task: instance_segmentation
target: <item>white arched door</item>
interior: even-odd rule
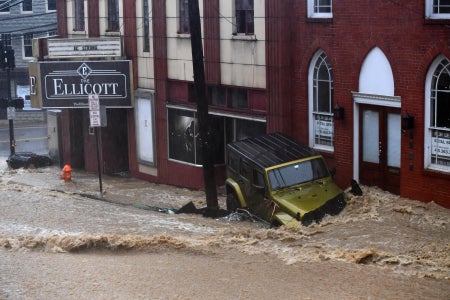
[[[354,93],[355,107],[355,128],[356,138],[355,161],[360,183],[371,186],[375,186],[399,194],[400,178],[401,144],[401,131],[400,98],[394,96],[394,85],[392,71],[385,55],[379,48],[374,48],[367,56],[361,69],[359,87],[359,93]]]

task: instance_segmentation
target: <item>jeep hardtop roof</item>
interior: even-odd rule
[[[234,151],[247,158],[262,168],[265,168],[312,156],[319,155],[316,151],[311,148],[300,143],[292,138],[280,133],[273,133],[254,137],[228,144],[227,146],[229,151]]]

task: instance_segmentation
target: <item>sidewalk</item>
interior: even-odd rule
[[[3,157],[0,163],[1,180],[6,181],[10,184],[18,184],[46,191],[54,191],[67,194],[73,194],[74,196],[91,198],[96,200],[109,202],[122,205],[138,207],[144,209],[165,211],[169,210],[176,211],[191,201],[197,209],[206,207],[205,193],[202,191],[160,184],[152,183],[134,178],[103,175],[102,180],[103,194],[100,194],[100,187],[98,175],[80,170],[74,170],[72,173],[72,181],[66,182],[59,178],[62,172],[60,168],[55,166],[33,169],[23,169],[9,170]],[[219,192],[219,207],[225,210],[225,196]]]

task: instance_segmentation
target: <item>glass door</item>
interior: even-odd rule
[[[397,194],[399,193],[400,175],[401,147],[401,123],[400,110],[386,107],[362,105],[360,112],[360,142],[360,183],[371,186],[377,186],[383,189]]]

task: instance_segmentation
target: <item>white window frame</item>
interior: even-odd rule
[[[247,30],[247,25],[245,32],[238,32],[238,17],[236,13],[236,1],[240,1],[238,0],[233,0],[232,3],[233,14],[234,24],[233,32],[235,35],[244,36],[251,36],[249,37],[255,36],[256,32],[255,19],[255,7],[257,4],[255,0],[253,2],[253,15],[252,19],[253,23],[253,33]],[[246,24],[248,23],[246,22],[245,22]]]
[[[309,146],[315,149],[330,152],[334,152],[334,126],[333,103],[333,99],[331,99],[330,107],[330,111],[328,114],[315,112],[314,109],[315,96],[314,89],[315,72],[317,63],[323,54],[327,57],[326,53],[322,50],[318,50],[314,55],[311,61],[309,69],[308,80],[308,105],[309,127]],[[316,120],[315,115],[322,115],[331,118],[332,122],[331,135],[332,133],[331,145],[327,145],[316,143],[316,134],[315,136]],[[330,96],[333,97],[333,76],[331,73],[330,77],[332,88],[331,86]]]
[[[447,131],[450,133],[450,130],[446,130],[439,127],[431,127],[431,96],[431,89],[432,79],[435,73],[437,68],[445,58],[448,62],[450,59],[444,56],[445,55],[440,55],[434,60],[429,69],[426,77],[425,86],[425,102],[424,131],[424,169],[450,173],[450,164],[449,166],[437,164],[432,163],[432,130]]]
[[[177,33],[179,34],[186,35],[190,35],[189,13],[188,7],[185,7],[185,13],[187,13],[188,27],[189,27],[187,31],[183,30],[182,22],[183,22],[182,18],[183,18],[182,14],[183,2],[186,0],[177,0],[176,6],[177,10]]]
[[[45,3],[46,1],[46,12],[55,12],[56,10],[56,0],[55,1],[55,9],[54,10],[50,10],[49,7],[49,3],[48,2],[50,1],[46,0]]]
[[[315,1],[319,1],[317,0],[307,0],[307,14],[308,18],[333,18],[333,2],[334,1],[330,0],[331,10],[332,11],[328,13],[316,12],[315,11],[316,6]]]
[[[12,45],[12,35],[9,33],[3,33],[5,34],[0,34],[0,43],[3,42],[5,47],[11,47]]]
[[[31,59],[33,58],[33,53],[31,53],[31,56],[26,56],[25,46],[26,47],[31,47],[31,52],[32,50],[32,48],[33,38],[37,37],[32,33],[25,33],[23,36],[22,34],[22,56],[24,60]],[[30,43],[29,44],[25,44],[25,35],[31,35]]]
[[[429,19],[450,19],[450,13],[433,13],[433,4],[435,0],[425,0],[425,17]]]
[[[31,11],[27,10],[25,11],[23,8],[23,1],[21,4],[21,13],[26,14],[32,14],[33,12],[33,2],[34,1],[30,0],[31,2]]]
[[[118,10],[117,13],[117,24],[118,28],[117,29],[113,28],[110,27],[110,13],[109,15],[110,10],[109,5],[110,5],[109,0],[106,0],[106,12],[105,10],[106,16],[106,31],[109,32],[120,32],[121,30],[122,25],[121,22],[121,1],[119,0],[114,0],[117,1]]]
[[[0,11],[0,14],[10,14],[11,10],[9,6],[7,11]],[[9,5],[8,0],[2,0],[4,1],[0,1],[0,6],[7,5],[8,3]]]
[[[83,24],[83,28],[80,28],[77,26],[78,20],[80,16],[78,15],[79,11],[78,12],[77,6],[78,2],[74,0],[73,3],[73,31],[76,32],[86,32],[87,30],[87,9],[86,4],[87,6],[87,1],[83,0],[79,0],[83,2]]]

